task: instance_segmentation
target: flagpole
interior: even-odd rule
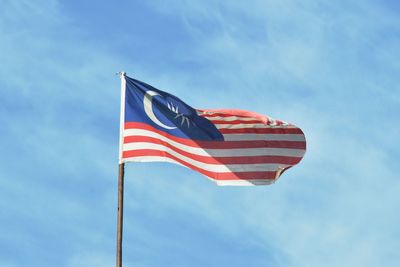
[[[117,234],[117,248],[116,263],[116,267],[122,267],[122,244],[123,222],[123,210],[124,188],[124,163],[120,163],[119,166],[118,187],[118,213]]]
[[[122,250],[123,228],[123,211],[124,189],[124,176],[125,168],[124,170],[125,165],[122,161],[123,141],[123,135],[125,116],[124,117],[125,109],[125,93],[126,87],[125,72],[120,72],[119,74],[121,81],[121,93],[120,122],[119,159],[119,164],[118,187],[118,204],[117,227],[117,236],[116,267],[122,267]]]

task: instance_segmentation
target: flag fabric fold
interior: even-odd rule
[[[306,139],[301,129],[292,124],[253,112],[233,109],[195,109],[176,97],[135,79],[130,78],[122,74],[121,118],[120,163],[131,162],[169,162],[178,164],[199,172],[219,185],[263,185],[270,184],[277,180],[284,171],[300,162],[306,152]]]

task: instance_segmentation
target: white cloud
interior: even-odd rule
[[[183,2],[168,8],[161,6],[160,11],[181,16],[191,34],[198,42],[196,51],[191,55],[193,60],[204,60],[218,67],[216,76],[224,81],[226,89],[215,92],[215,105],[232,103],[259,110],[272,110],[272,114],[282,114],[282,119],[295,118],[296,123],[306,131],[309,149],[303,162],[288,173],[271,189],[240,191],[240,197],[247,195],[248,199],[235,200],[233,209],[208,203],[209,215],[214,216],[216,222],[231,226],[225,219],[231,216],[235,217],[233,227],[250,227],[267,242],[272,242],[285,249],[299,266],[320,266],[322,262],[326,266],[377,266],[386,263],[390,265],[397,261],[386,257],[400,242],[395,225],[400,219],[393,211],[398,200],[396,191],[400,185],[396,178],[396,169],[388,146],[398,146],[391,133],[400,129],[382,117],[398,100],[399,94],[394,88],[399,79],[392,75],[387,76],[384,86],[370,86],[382,79],[372,75],[376,68],[390,73],[399,69],[393,55],[399,54],[398,49],[391,49],[390,55],[383,49],[387,44],[382,34],[391,28],[398,28],[398,18],[385,14],[375,3],[359,2],[347,4],[345,9],[336,4],[285,1],[278,4],[274,1],[254,4],[222,3],[214,1],[210,3],[187,5]],[[260,27],[261,39],[248,39],[237,34],[237,29],[246,31],[240,20],[247,16],[252,17],[252,24]],[[268,88],[272,97],[283,101],[269,101],[267,109],[262,88]],[[201,202],[223,202],[216,193]],[[242,102],[249,94],[259,97],[253,102]],[[212,30],[207,27],[211,20],[216,25]],[[252,203],[272,203],[266,207]],[[389,136],[387,146],[381,146]],[[306,88],[303,92],[292,87]],[[236,96],[224,98],[233,92]],[[373,54],[368,54],[368,49],[372,49]]]
[[[200,107],[234,107],[253,110],[294,122],[305,130],[308,142],[308,151],[302,163],[289,171],[274,186],[254,188],[219,188],[199,175],[179,167],[160,164],[127,165],[126,210],[135,214],[125,217],[128,234],[158,249],[169,242],[165,237],[146,231],[146,223],[134,217],[147,212],[150,219],[165,219],[167,212],[172,211],[171,216],[191,216],[233,240],[242,240],[245,245],[255,243],[264,249],[284,255],[283,261],[294,266],[395,266],[399,260],[396,251],[400,244],[398,228],[399,217],[396,211],[400,184],[396,179],[398,167],[388,147],[396,145],[398,126],[384,118],[399,101],[397,70],[398,37],[387,43],[382,35],[389,29],[397,28],[398,19],[386,14],[374,4],[367,2],[338,3],[281,1],[227,2],[158,2],[148,5],[164,15],[179,16],[196,45],[178,56],[207,66],[205,82],[199,86],[197,71],[183,76],[174,69],[157,72],[157,67],[140,68],[90,41],[76,41],[86,33],[71,26],[56,1],[9,1],[1,14],[0,29],[2,37],[0,73],[6,112],[12,117],[0,117],[9,135],[15,137],[21,160],[36,162],[57,160],[57,170],[78,186],[86,179],[97,181],[105,187],[115,183],[117,136],[111,137],[113,131],[104,129],[118,121],[119,80],[111,75],[122,65],[138,69],[139,76],[147,78],[166,89],[174,88],[183,99]],[[76,231],[82,243],[74,248],[84,249],[98,243],[111,242],[115,235],[91,229],[90,222],[93,217],[107,221],[107,225],[96,222],[108,230],[115,220],[100,216],[87,197],[75,200],[75,192],[58,188],[53,194],[50,179],[38,179],[42,184],[20,178],[30,170],[19,170],[15,176],[6,165],[1,167],[2,174],[19,180],[1,180],[7,202],[21,194],[32,203],[16,202],[20,206],[29,207],[14,214],[42,225],[56,224],[56,228],[72,233]],[[70,250],[68,267],[114,264],[113,257],[99,245],[88,254]],[[115,209],[115,187],[93,192],[97,204],[109,212]],[[69,226],[46,220],[44,206],[55,213],[55,218],[69,222]],[[23,103],[16,112],[8,110],[17,97]],[[94,170],[100,177],[83,177],[82,170]],[[31,135],[26,137],[20,126],[22,122],[31,128]],[[20,236],[18,240],[37,241],[38,235]],[[107,118],[107,127],[102,127],[97,120]],[[174,240],[173,245],[184,249],[186,245]],[[57,199],[60,210],[53,207],[52,199]],[[1,208],[13,214],[7,203]],[[62,151],[63,157],[60,161],[56,151]],[[34,173],[41,167],[30,166]],[[73,223],[75,217],[80,217],[79,222]],[[213,92],[213,99],[205,94]],[[378,64],[370,68],[369,63]]]

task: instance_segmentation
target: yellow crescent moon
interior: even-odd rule
[[[171,129],[175,129],[178,127],[174,127],[168,126],[162,123],[155,115],[153,111],[152,100],[153,97],[158,95],[159,96],[161,95],[156,92],[151,90],[147,90],[144,96],[143,104],[144,102],[144,110],[147,116],[156,124],[166,129],[173,130]]]

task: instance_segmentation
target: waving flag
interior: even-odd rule
[[[306,142],[305,137],[301,129],[291,124],[249,111],[226,109],[213,110],[209,109],[194,109],[175,96],[157,89],[140,81],[128,77],[122,74],[121,117],[120,163],[131,162],[150,162],[155,161],[170,162],[182,165],[203,174],[219,185],[263,185],[273,183],[287,169],[300,162],[306,151]]]

